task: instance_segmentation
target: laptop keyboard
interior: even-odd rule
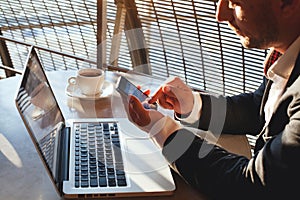
[[[116,187],[120,186],[123,187],[127,186],[126,178],[120,146],[119,133],[117,123],[113,122],[105,123],[100,123],[76,123],[75,126],[75,188],[86,187]]]

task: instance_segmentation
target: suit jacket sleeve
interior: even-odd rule
[[[245,157],[230,153],[224,149],[202,138],[197,136],[189,129],[185,128],[181,129],[170,136],[164,144],[163,154],[175,170],[190,184],[201,191],[209,193],[212,196],[221,199],[257,199],[257,197],[278,199],[283,198],[288,199],[297,193],[298,189],[298,182],[300,178],[300,114],[300,96],[299,92],[300,84],[300,78],[289,88],[278,110],[278,118],[274,117],[274,120],[270,122],[270,126],[262,130],[268,132],[275,137],[265,137],[263,146],[250,160]],[[200,121],[196,126],[208,130],[214,120],[211,108],[213,103],[225,98],[227,107],[223,131],[234,132],[238,133],[240,131],[255,133],[262,128],[259,115],[263,92],[266,85],[266,79],[263,84],[253,93],[227,98],[222,97],[208,96],[204,96],[204,105]]]
[[[267,84],[267,80],[268,79],[264,78],[262,83],[258,89],[255,92],[242,94],[230,97],[219,96],[215,95],[205,94],[201,94],[201,98],[203,103],[202,108],[200,119],[193,124],[188,124],[183,122],[184,125],[190,126],[204,130],[211,130],[215,123],[222,123],[222,133],[239,134],[251,134],[255,135],[262,127],[265,119],[261,118],[260,107],[262,100],[263,94]],[[226,115],[220,116],[222,112],[223,109]]]

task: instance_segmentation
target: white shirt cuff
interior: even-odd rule
[[[185,117],[187,118],[182,118],[178,117],[175,113],[175,117],[181,121],[183,121],[189,123],[193,123],[197,121],[198,120],[199,120],[202,107],[202,101],[199,93],[197,92],[193,92],[194,100],[194,104],[192,110],[192,111],[189,116]]]

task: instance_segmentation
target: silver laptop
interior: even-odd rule
[[[102,198],[163,195],[171,195],[175,189],[175,186],[171,172],[166,161],[159,150],[150,140],[145,133],[136,127],[125,118],[113,118],[65,119],[54,95],[50,85],[34,47],[31,47],[24,69],[19,89],[16,96],[15,101],[16,105],[42,161],[58,193],[65,198]]]

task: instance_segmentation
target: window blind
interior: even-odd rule
[[[263,74],[262,64],[267,51],[246,49],[242,47],[238,38],[224,23],[217,23],[215,17],[217,0],[135,0],[138,14],[146,40],[152,74],[157,77],[165,79],[170,76],[179,76],[193,88],[228,95],[252,91],[258,87]],[[97,0],[56,0],[52,1],[40,0],[33,1],[27,0],[22,1],[14,0],[2,0],[0,6],[0,26],[2,34],[8,37],[81,57],[90,60],[96,60]],[[73,69],[86,67],[86,63],[73,59],[44,51],[40,51],[42,61],[48,70]],[[22,69],[28,51],[26,46],[8,42],[7,43],[15,68]],[[113,34],[116,12],[115,0],[107,0],[107,55],[111,50],[111,40]],[[123,68],[132,69],[127,40],[123,31],[120,51],[118,60],[119,66]]]
[[[37,0],[33,1],[29,0],[1,0],[0,9],[0,28],[3,36],[23,42],[31,44],[72,55],[82,58],[83,61],[53,53],[47,51],[39,50],[40,57],[43,64],[47,70],[55,70],[76,69],[84,67],[95,67],[85,60],[96,60],[96,48],[97,4],[96,0],[69,0],[71,1],[59,0],[50,1],[42,0]],[[28,46],[13,42],[6,41],[13,64],[16,69],[22,70],[28,51]]]
[[[142,24],[143,30],[146,37],[149,50],[151,67],[153,75],[158,77],[165,78],[169,76],[179,76],[195,89],[206,90],[226,95],[231,95],[239,93],[252,91],[257,88],[260,84],[263,73],[262,65],[267,51],[244,49],[240,43],[239,39],[225,23],[216,23],[215,14],[217,6],[217,1],[211,0],[135,0],[136,4]]]

